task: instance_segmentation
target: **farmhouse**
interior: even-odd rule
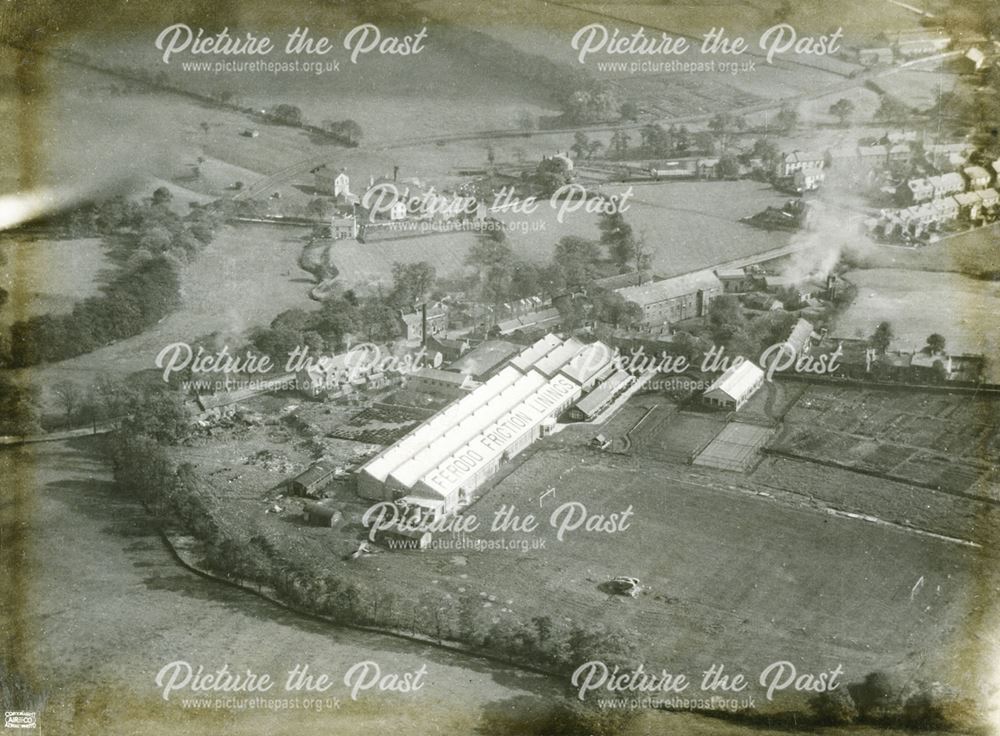
[[[501,465],[521,452],[546,433],[558,416],[577,400],[583,392],[582,385],[570,377],[578,367],[573,360],[589,347],[575,340],[564,341],[553,335],[548,335],[523,351],[496,375],[441,411],[369,461],[358,473],[358,493],[365,498],[417,506],[433,517],[451,514],[470,501],[473,493],[498,471]],[[610,363],[610,348],[593,348],[590,355],[606,354]],[[589,371],[579,374],[586,381]]]
[[[682,275],[663,280],[616,290],[624,299],[636,303],[643,311],[643,323],[647,325],[675,323],[688,318],[705,316],[712,300],[723,293],[723,285],[713,271],[705,270]]]
[[[794,172],[792,179],[795,190],[800,192],[813,191],[817,190],[825,179],[825,172],[821,169],[809,168],[811,169],[801,169]]]
[[[335,472],[333,467],[324,463],[315,463],[304,472],[287,482],[288,492],[293,495],[314,497],[318,497],[323,487],[329,483]]]
[[[752,362],[745,360],[730,367],[710,385],[703,395],[703,401],[709,405],[736,410],[740,409],[764,383],[764,372]]]
[[[311,170],[314,176],[314,188],[321,193],[338,197],[347,198],[351,196],[350,187],[350,180],[346,170],[342,168],[337,171],[331,170],[327,165],[323,164]]]
[[[356,239],[359,231],[357,220],[352,214],[347,216],[334,216],[331,220],[331,236],[333,240],[339,240]]]

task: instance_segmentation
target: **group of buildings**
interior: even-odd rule
[[[900,235],[918,237],[929,231],[959,220],[972,223],[993,220],[1000,212],[1000,194],[996,183],[1000,180],[1000,160],[992,162],[990,169],[977,165],[964,166],[961,170],[933,176],[911,178],[900,184],[896,191],[897,200],[906,205],[897,209],[882,209],[869,223],[869,228],[884,236]]]
[[[600,342],[585,344],[573,338],[564,340],[550,333],[513,357],[499,371],[367,462],[358,472],[358,493],[369,500],[396,502],[421,518],[438,518],[452,514],[470,502],[475,492],[508,461],[547,433],[562,413],[586,395],[594,397],[583,410],[591,414],[626,389],[632,378],[617,369],[611,348]]]
[[[370,177],[361,194],[351,191],[351,178],[344,168],[336,169],[323,163],[309,171],[313,176],[313,188],[317,194],[332,198],[335,210],[330,222],[331,236],[334,240],[357,238],[364,231],[377,230],[393,223],[409,220],[422,221],[439,221],[457,219],[483,219],[487,214],[485,204],[472,197],[456,192],[437,189],[416,178],[399,178],[399,166],[393,168],[392,176]]]
[[[914,60],[944,54],[950,51],[955,52],[954,61],[959,72],[972,73],[980,71],[987,65],[988,59],[978,46],[985,46],[987,39],[980,37],[965,37],[959,43],[943,30],[930,28],[916,28],[907,30],[887,31],[879,35],[879,40],[883,41],[883,45],[862,48],[857,51],[857,61],[865,66],[887,66],[897,62],[903,63]]]

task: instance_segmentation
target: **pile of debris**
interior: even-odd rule
[[[244,465],[256,465],[261,467],[266,470],[285,474],[289,474],[297,469],[297,464],[291,461],[285,456],[272,452],[271,450],[263,449],[253,454],[245,456],[241,459]]]

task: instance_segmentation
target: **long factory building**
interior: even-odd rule
[[[514,357],[498,374],[433,416],[365,464],[358,473],[358,493],[367,500],[402,501],[434,517],[452,514],[471,500],[472,493],[497,471],[504,461],[517,455],[542,436],[565,409],[614,371],[612,349],[600,342],[585,344],[573,338],[565,340],[549,334]]]

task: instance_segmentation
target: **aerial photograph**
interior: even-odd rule
[[[760,736],[1000,736],[1000,4],[995,0],[433,0],[11,0],[0,15],[0,735]]]

